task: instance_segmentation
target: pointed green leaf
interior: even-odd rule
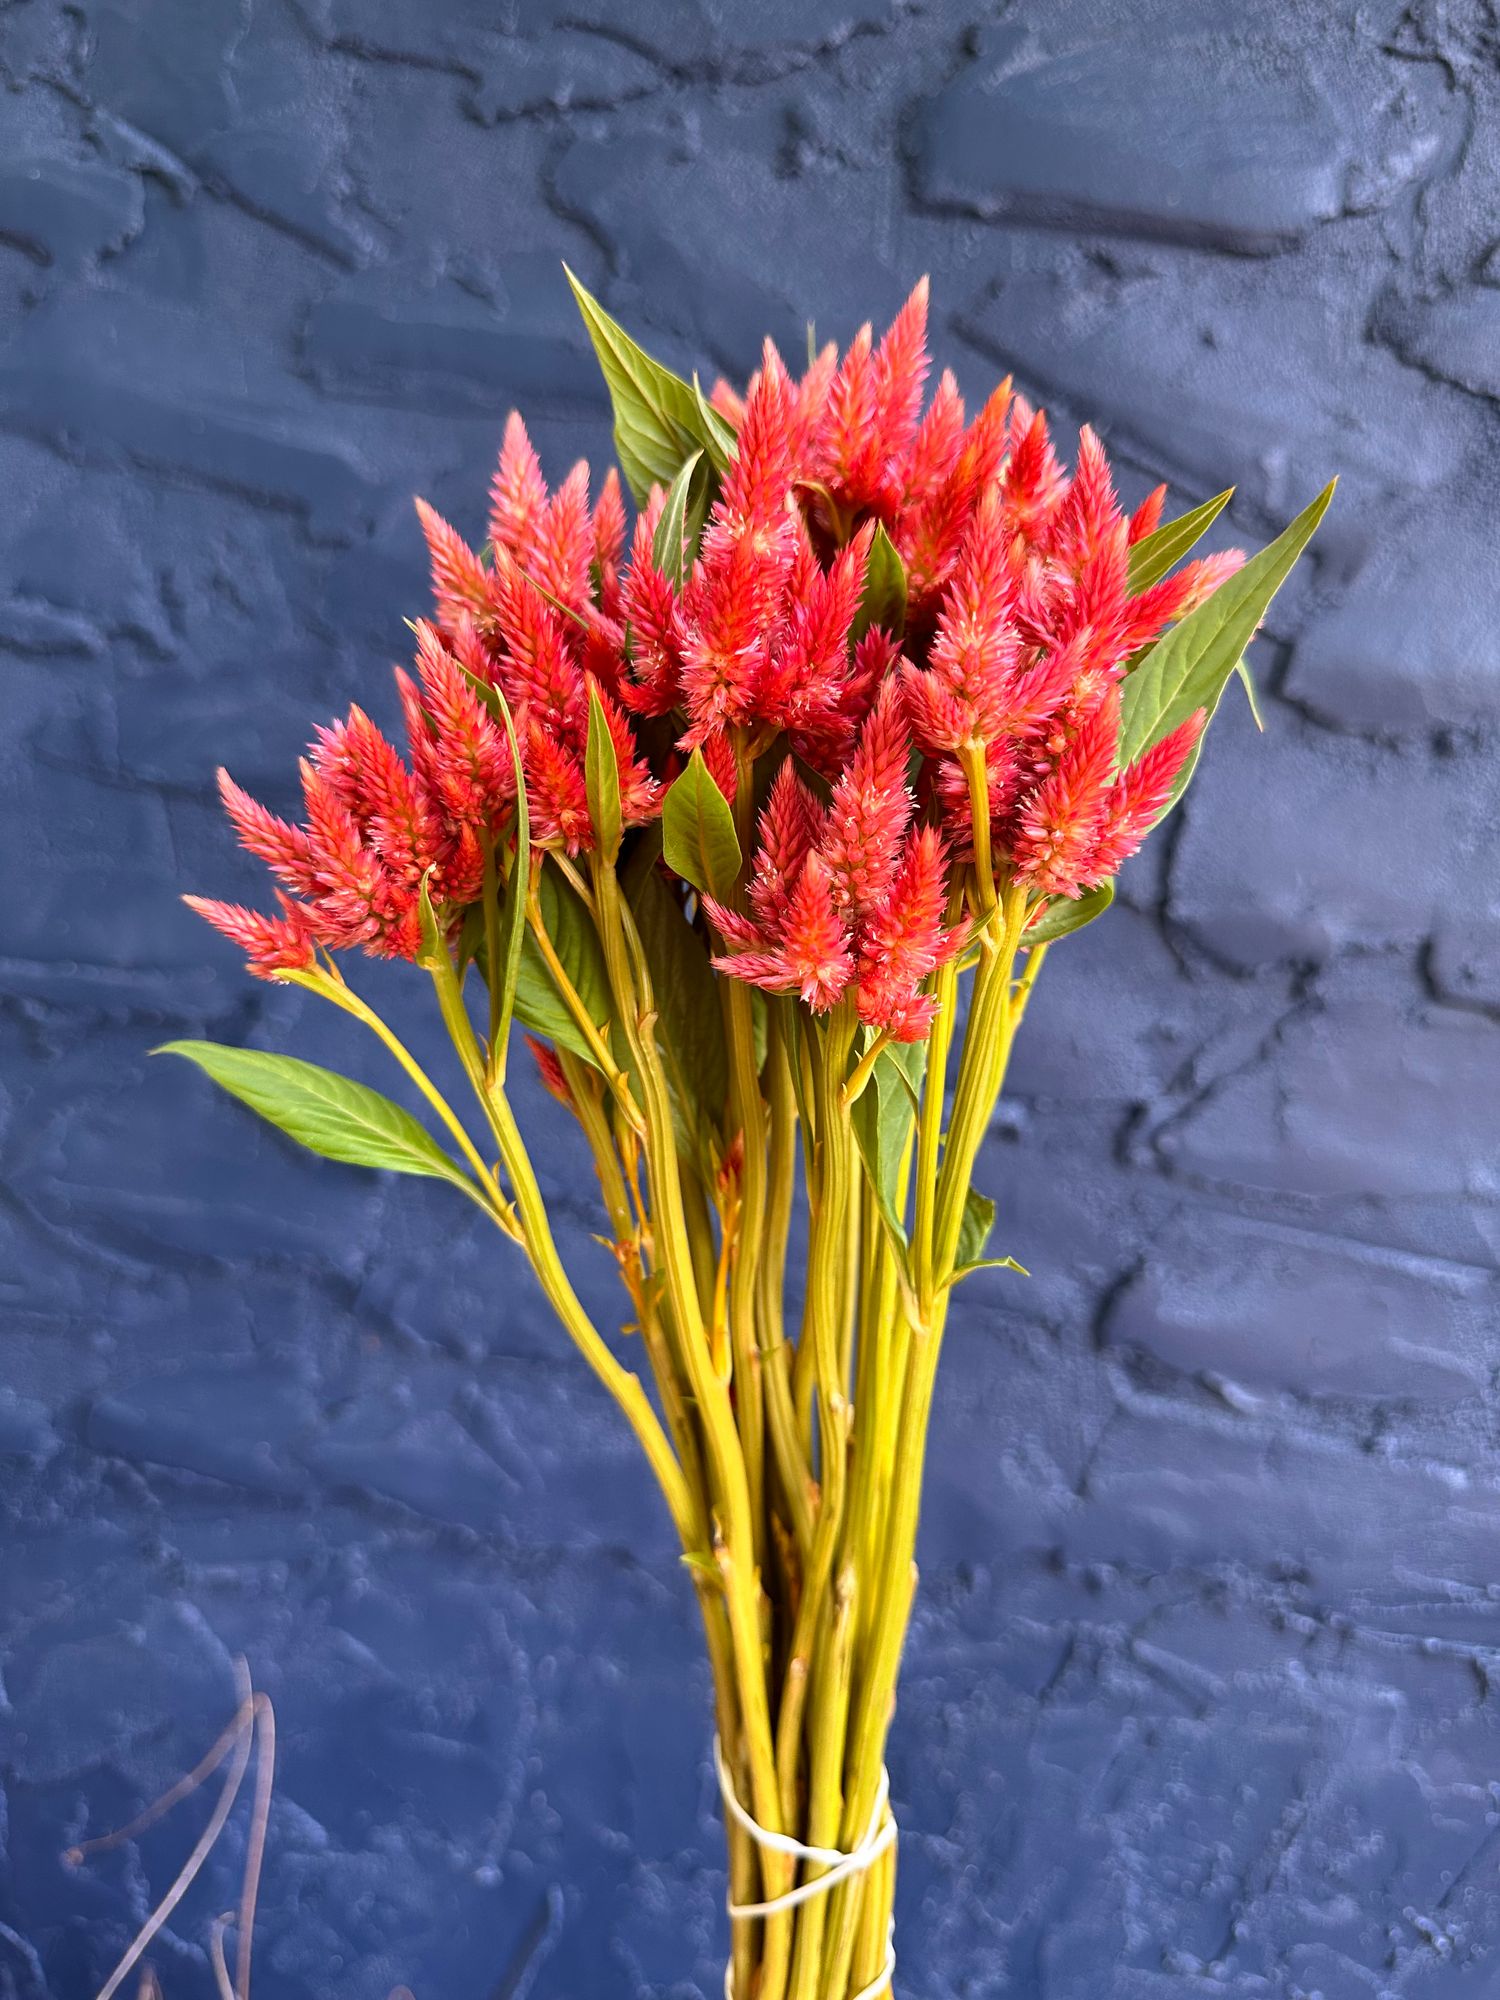
[[[705,1170],[710,1156],[708,1138],[719,1129],[728,1092],[728,1065],[723,1012],[704,939],[689,921],[678,892],[657,870],[654,844],[643,841],[632,853],[622,879],[649,970],[659,1023],[656,1041],[665,1065],[674,1114],[685,1157],[697,1159]]]
[[[1266,613],[1267,608],[1323,517],[1334,491],[1334,481],[1276,539],[1155,644],[1123,684],[1119,762],[1126,767],[1200,708],[1212,713],[1228,679]]]
[[[1259,732],[1264,733],[1265,724],[1260,705],[1257,685],[1252,672],[1245,658],[1241,657],[1234,670],[1243,685],[1253,719]]]
[[[618,761],[613,740],[597,689],[590,687],[589,714],[585,752],[585,785],[590,817],[599,851],[606,862],[612,862],[618,857],[623,827]]]
[[[948,1283],[955,1286],[969,1276],[979,1271],[1004,1269],[1029,1277],[1031,1273],[1014,1258],[1007,1256],[998,1258],[980,1258],[957,1267]]]
[[[613,1010],[604,954],[589,911],[557,868],[544,865],[535,879],[541,919],[566,976],[596,1027],[604,1033]],[[525,1025],[593,1063],[593,1055],[560,995],[532,932],[527,928],[516,998],[516,1013]]]
[[[589,617],[576,606],[568,604],[543,585],[533,576],[516,564],[518,573],[523,576],[528,585],[555,611],[575,624],[586,634],[592,633],[593,628]],[[593,588],[599,587],[595,579]],[[593,568],[591,564],[591,579],[593,575]]]
[[[418,963],[428,969],[438,968],[449,957],[448,948],[431,900],[430,889],[431,868],[422,875],[419,890],[419,924],[421,947]]]
[[[340,1162],[446,1180],[473,1192],[473,1184],[416,1119],[382,1094],[312,1063],[286,1056],[191,1039],[165,1044],[154,1053],[175,1053],[193,1062],[226,1091],[253,1109],[264,1119],[315,1154]]]
[[[967,1194],[960,1228],[955,1261],[956,1269],[971,1266],[981,1261],[995,1221],[996,1209],[994,1201],[970,1188]]]
[[[711,410],[693,386],[651,358],[622,329],[564,266],[610,393],[614,416],[614,436],[620,468],[638,506],[645,506],[653,483],[670,486],[685,458],[697,448],[706,452],[713,468],[722,475],[736,446],[733,430]]]
[[[907,581],[904,565],[883,524],[877,524],[870,550],[864,591],[852,628],[852,636],[857,642],[871,626],[878,626],[899,639],[904,633],[907,607]]]
[[[885,1226],[903,1265],[907,1243],[905,1221],[899,1202],[901,1173],[908,1147],[927,1056],[927,1043],[891,1044],[877,1060],[869,1081],[851,1108],[850,1117],[862,1164]]]
[[[1025,949],[1048,943],[1083,927],[1097,918],[1109,907],[1114,898],[1113,881],[1107,881],[1075,900],[1063,897],[1053,898],[1033,925],[1023,932],[1021,942]]]
[[[525,912],[530,880],[531,860],[529,813],[520,749],[511,712],[502,690],[472,673],[460,663],[460,671],[493,720],[505,731],[516,778],[514,810],[514,849],[507,895],[501,917],[500,959],[502,974],[502,994],[495,1024],[495,1045],[501,1052],[497,1072],[504,1077],[504,1050],[515,1009],[515,999],[526,932]],[[460,970],[479,950],[470,920],[475,913],[469,912],[460,946]],[[479,912],[479,928],[482,935],[483,912]]]
[[[653,537],[652,561],[655,568],[669,579],[677,590],[681,589],[694,552],[707,507],[706,461],[701,450],[695,450],[683,463],[671,485]]]
[[[686,768],[671,786],[664,801],[662,826],[665,859],[670,867],[702,893],[706,893],[723,903],[731,895],[743,861],[731,809],[708,769],[700,750],[695,749]]]
[[[514,806],[514,848],[501,927],[500,954],[502,988],[492,1036],[498,1055],[497,1073],[503,1078],[505,1071],[505,1050],[515,1009],[523,954],[527,936],[526,912],[531,882],[531,853],[529,807],[520,750],[512,714],[504,696],[497,687],[494,692],[509,746],[516,783]]]
[[[1129,555],[1129,588],[1132,593],[1139,593],[1164,577],[1201,538],[1233,496],[1234,489],[1230,488],[1175,520],[1165,523],[1130,548]]]
[[[566,975],[597,1028],[605,1035],[611,1015],[610,989],[602,950],[589,912],[557,869],[544,866],[535,875],[535,887],[542,920]],[[515,934],[509,928],[516,910],[515,871],[503,901],[507,948],[512,935],[517,938],[517,962],[512,1013],[527,1029],[593,1064],[593,1053],[562,997],[523,914]],[[484,973],[483,957],[475,954],[476,932],[472,911],[466,925],[464,948]]]
[[[459,670],[465,681],[497,725],[502,724],[503,697],[497,687],[476,674],[461,662],[457,662]]]
[[[733,426],[715,409],[702,389],[698,374],[695,369],[691,379],[691,387],[701,422],[707,434],[717,435],[723,439],[727,448],[728,457],[733,457],[737,444],[737,434]],[[727,457],[724,465],[719,467],[720,472],[727,468]]]

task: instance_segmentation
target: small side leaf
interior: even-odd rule
[[[500,953],[502,988],[493,1034],[493,1045],[498,1054],[499,1074],[503,1077],[506,1046],[515,1009],[523,954],[527,934],[526,913],[531,881],[531,854],[529,808],[520,749],[511,712],[503,694],[496,688],[494,693],[508,741],[515,776],[514,827],[515,844],[502,923]]]
[[[501,689],[477,676],[460,663],[460,672],[493,720],[505,730],[516,779],[514,831],[515,845],[507,897],[502,916],[500,955],[502,974],[502,994],[496,1018],[495,1045],[503,1053],[515,1009],[515,999],[526,932],[525,914],[531,874],[529,814],[520,749],[511,710]],[[467,919],[460,949],[460,974],[470,958],[476,956],[478,948]]]
[[[430,895],[430,879],[432,870],[428,869],[422,877],[419,889],[419,923],[421,950],[418,962],[425,969],[437,969],[446,959],[451,961],[445,938],[437,919]]]
[[[1022,933],[1021,945],[1028,949],[1047,943],[1080,929],[1100,916],[1114,900],[1114,882],[1107,881],[1077,899],[1054,898],[1034,924]]]
[[[717,1131],[728,1092],[728,1061],[722,1008],[704,940],[687,918],[678,891],[656,868],[653,844],[644,841],[633,850],[622,879],[650,973],[659,1023],[656,1039],[666,1067],[675,1120],[687,1156],[705,1162],[710,1158],[709,1133]]]
[[[204,1041],[184,1040],[165,1044],[154,1053],[173,1053],[192,1061],[227,1092],[254,1110],[265,1120],[315,1154],[338,1162],[446,1180],[472,1191],[472,1183],[417,1120],[396,1103],[368,1087],[301,1059]]]
[[[1129,554],[1128,585],[1131,593],[1139,593],[1164,577],[1201,538],[1233,496],[1234,489],[1230,488],[1175,520],[1165,523],[1131,547]]]
[[[906,572],[900,556],[882,524],[877,524],[870,550],[863,595],[852,628],[852,637],[857,642],[871,626],[878,626],[899,639],[905,632],[908,594]]]
[[[535,886],[542,920],[566,975],[597,1028],[605,1035],[611,1010],[607,971],[599,941],[588,911],[557,869],[543,866],[536,875]],[[507,947],[513,918],[519,917],[516,977],[513,1012],[526,1028],[593,1065],[595,1058],[562,997],[525,918],[517,911],[514,874],[505,901]],[[483,956],[476,961],[483,972]]]
[[[699,749],[694,749],[689,763],[667,792],[663,809],[663,849],[668,866],[696,888],[722,902],[727,900],[739,875],[742,857],[731,808],[713,778]]]
[[[614,412],[614,437],[621,471],[638,506],[646,505],[653,483],[670,486],[685,459],[696,449],[702,449],[719,475],[727,468],[735,446],[734,432],[687,382],[648,356],[563,266],[604,375]]]
[[[981,1270],[1009,1270],[1024,1276],[1031,1276],[1030,1272],[1014,1258],[1007,1256],[999,1258],[981,1258],[957,1267],[948,1282],[949,1286],[955,1286],[966,1278]]]
[[[618,857],[623,828],[619,770],[614,743],[597,689],[590,687],[589,714],[585,752],[585,786],[590,817],[599,851],[607,863]]]
[[[1258,731],[1264,734],[1265,724],[1260,705],[1257,686],[1252,672],[1246,659],[1242,655],[1234,670],[1243,685],[1250,710]]]
[[[706,482],[699,476],[706,463],[702,451],[698,449],[687,458],[671,484],[653,538],[652,558],[654,567],[669,579],[676,590],[682,588],[706,510]]]
[[[1213,712],[1223,688],[1277,593],[1332,501],[1334,481],[1280,535],[1152,647],[1123,684],[1119,761],[1125,767],[1201,708]]]
[[[958,1269],[971,1267],[981,1261],[995,1222],[996,1210],[994,1201],[970,1188],[966,1196],[956,1252],[955,1264]]]
[[[505,698],[497,687],[474,673],[461,662],[457,662],[463,679],[497,725],[501,724]]]
[[[871,1078],[851,1108],[850,1117],[862,1164],[883,1222],[904,1268],[907,1243],[905,1220],[898,1203],[901,1170],[910,1137],[927,1056],[927,1044],[891,1044],[877,1060]]]

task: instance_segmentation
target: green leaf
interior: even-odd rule
[[[1244,687],[1252,716],[1258,731],[1264,734],[1265,724],[1260,705],[1257,686],[1252,672],[1244,656],[1236,663],[1235,672]]]
[[[614,413],[614,437],[620,468],[638,506],[645,506],[654,482],[669,488],[684,460],[695,450],[703,450],[717,474],[725,471],[735,448],[734,432],[705,402],[693,386],[648,356],[600,306],[565,265],[564,269],[605,377]]]
[[[708,1135],[721,1127],[729,1076],[723,1013],[707,947],[689,920],[674,889],[656,869],[654,844],[642,842],[632,853],[622,879],[649,970],[658,1018],[657,1043],[665,1065],[676,1125],[687,1142],[687,1153],[706,1167],[709,1158]]]
[[[493,690],[507,737],[516,780],[514,808],[514,848],[504,911],[501,920],[500,955],[502,986],[499,1006],[495,1014],[493,1037],[499,1076],[504,1076],[504,1054],[515,1009],[524,948],[528,934],[526,916],[531,880],[531,854],[529,808],[520,750],[512,715],[503,693]]]
[[[707,768],[700,749],[695,749],[686,768],[671,786],[664,801],[662,826],[665,859],[670,867],[698,890],[724,903],[731,894],[739,874],[742,857],[731,808]]]
[[[898,1254],[904,1259],[907,1243],[905,1220],[898,1203],[901,1171],[913,1123],[927,1056],[927,1043],[890,1044],[877,1060],[869,1080],[850,1110],[851,1122],[862,1163],[884,1223]]]
[[[1108,908],[1114,899],[1113,881],[1107,881],[1078,899],[1054,898],[1034,924],[1022,933],[1021,944],[1028,949],[1047,943],[1077,930],[1092,922]]]
[[[543,866],[536,876],[536,890],[542,920],[565,973],[597,1028],[605,1035],[611,1014],[611,999],[603,953],[588,910],[557,869]],[[527,1029],[593,1064],[594,1056],[561,995],[537,943],[522,916],[513,1012]],[[508,925],[516,906],[513,888],[506,894],[506,920]]]
[[[907,608],[907,579],[903,563],[883,524],[877,523],[870,549],[864,592],[852,627],[852,637],[857,642],[871,626],[878,626],[898,638],[904,634]]]
[[[957,1247],[955,1262],[957,1268],[969,1267],[981,1261],[995,1221],[996,1209],[994,1201],[970,1188],[966,1196]]]
[[[613,740],[597,689],[590,687],[589,714],[585,752],[585,786],[590,817],[599,851],[606,862],[612,863],[618,856],[623,828],[618,762]]]
[[[1175,520],[1165,523],[1130,548],[1128,590],[1137,594],[1163,578],[1198,541],[1232,498],[1234,489],[1230,488]]]
[[[451,961],[445,937],[436,917],[430,894],[430,879],[432,871],[428,869],[423,874],[419,888],[419,924],[421,947],[418,963],[428,969],[438,968],[445,960]]]
[[[996,1258],[980,1258],[968,1263],[957,1266],[948,1282],[949,1286],[955,1286],[968,1276],[982,1270],[1009,1270],[1024,1276],[1030,1276],[1030,1271],[1011,1256]]]
[[[1227,681],[1265,615],[1267,608],[1323,517],[1334,491],[1334,481],[1272,543],[1159,640],[1124,682],[1119,759],[1124,768],[1201,708],[1213,712]]]
[[[738,437],[734,428],[713,406],[702,390],[698,374],[695,369],[691,379],[691,387],[700,418],[706,432],[724,438],[727,450],[725,465],[717,468],[721,471],[727,468],[728,458],[732,458],[737,447]]]
[[[501,924],[500,960],[502,971],[502,996],[496,1015],[495,1046],[503,1052],[515,1009],[522,953],[526,936],[526,903],[529,890],[531,862],[529,812],[520,749],[510,708],[501,688],[482,679],[459,663],[462,675],[494,721],[505,730],[516,779],[514,814],[515,849]],[[478,945],[471,926],[475,911],[468,912],[460,945],[460,976],[469,959],[478,955]],[[479,932],[482,936],[483,911],[479,913]],[[502,1053],[499,1074],[504,1074]]]
[[[667,492],[666,501],[653,537],[652,561],[655,568],[669,579],[678,591],[682,588],[706,513],[708,500],[707,463],[701,450],[696,450],[683,463]]]
[[[457,662],[461,675],[496,724],[501,726],[505,710],[504,697],[496,686],[477,675],[461,662]]]
[[[416,1119],[382,1094],[312,1063],[286,1056],[191,1039],[165,1044],[154,1053],[172,1053],[192,1061],[222,1088],[311,1152],[339,1162],[446,1180],[472,1192],[473,1184]]]

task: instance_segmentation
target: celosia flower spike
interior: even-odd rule
[[[277,919],[239,905],[188,895],[183,897],[184,903],[246,952],[248,969],[254,976],[268,980],[280,979],[290,972],[309,969],[315,964],[314,939],[305,915],[295,903],[279,897],[284,914]]]
[[[959,947],[961,932],[943,927],[947,887],[944,848],[936,829],[926,826],[914,830],[907,842],[886,899],[864,931],[857,970],[860,1019],[902,1041],[920,1040],[927,1032],[937,1005],[934,998],[920,990],[922,982]]]
[[[830,868],[835,904],[858,920],[879,908],[889,893],[913,802],[906,780],[911,748],[898,684],[887,680],[860,735],[853,760],[834,788],[819,849]]]
[[[618,470],[611,465],[606,475],[593,514],[593,557],[597,578],[599,609],[606,618],[617,620],[620,612],[619,579],[627,532],[626,512]]]
[[[431,558],[436,617],[417,626],[416,676],[396,673],[410,749],[405,758],[359,707],[321,732],[304,769],[305,826],[279,819],[222,776],[223,799],[240,839],[294,899],[279,918],[204,903],[265,971],[316,945],[411,957],[419,947],[418,892],[424,879],[450,924],[480,897],[495,843],[509,837],[518,776],[483,691],[503,691],[514,719],[535,845],[576,855],[592,846],[585,763],[594,694],[611,736],[626,826],[652,818],[684,752],[700,747],[718,789],[730,800],[763,756],[779,762],[759,819],[743,908],[704,907],[723,944],[722,969],[825,1010],[850,994],[864,1022],[901,1038],[921,1033],[931,1008],[922,987],[947,950],[947,866],[973,859],[975,804],[985,813],[996,876],[1025,882],[1037,899],[1077,895],[1114,871],[1162,811],[1202,724],[1199,717],[1117,774],[1120,683],[1132,655],[1201,603],[1241,561],[1235,551],[1199,560],[1131,595],[1128,551],[1161,523],[1163,491],[1124,513],[1099,438],[1084,429],[1071,477],[1060,464],[1043,417],[1002,383],[969,424],[953,375],[942,374],[925,414],[927,281],[920,282],[878,344],[865,325],[842,356],[825,344],[795,384],[769,340],[743,397],[721,382],[711,400],[735,434],[732,455],[698,544],[664,572],[654,558],[665,493],[657,487],[629,534],[618,473],[607,473],[593,507],[582,462],[551,492],[520,416],[509,417],[490,494],[488,558],[423,501],[416,504]],[[880,523],[905,565],[905,626],[855,635]],[[820,797],[798,775],[799,764],[828,782]]]
[[[822,810],[799,776],[791,759],[785,760],[778,770],[758,822],[758,846],[749,891],[751,906],[766,929],[772,931],[785,915],[791,890],[816,839],[823,819]]]
[[[786,612],[785,585],[797,545],[797,525],[791,513],[790,389],[784,371],[770,350],[747,404],[736,452],[703,537],[700,556],[681,600],[681,697],[690,722],[681,747],[700,745],[714,730],[752,722]]]
[[[298,894],[307,894],[313,889],[315,877],[311,844],[307,833],[270,813],[232,780],[228,772],[221,767],[216,774],[220,796],[242,848],[268,865],[281,882]]]
[[[1137,848],[1165,811],[1178,777],[1197,747],[1207,722],[1207,712],[1200,709],[1146,752],[1122,774],[1110,789],[1098,838],[1089,862],[1089,874],[1096,882],[1112,877]]]
[[[414,503],[429,550],[435,600],[445,623],[463,611],[472,616],[483,616],[489,601],[489,577],[484,565],[453,528],[420,497]]]
[[[458,663],[429,622],[417,621],[418,662],[424,707],[432,726],[430,771],[445,811],[452,819],[495,836],[507,823],[515,793],[515,778],[509,746],[467,682]]]
[[[531,563],[525,566],[533,581],[547,594],[573,609],[592,602],[590,569],[595,557],[595,531],[589,503],[589,467],[584,461],[577,462],[552,498],[534,531],[534,551]]]
[[[929,364],[926,340],[929,282],[922,277],[883,338],[875,355],[875,365],[878,442],[885,461],[880,499],[888,504],[900,496],[921,413],[922,397]]]
[[[1152,489],[1130,517],[1129,541],[1132,546],[1156,531],[1160,526],[1168,488],[1163,484]]]
[[[633,538],[630,563],[622,581],[621,614],[630,635],[630,664],[617,685],[620,699],[635,713],[654,717],[669,713],[681,700],[682,641],[677,592],[669,578],[656,568],[652,552],[658,507],[638,516]]]
[[[1013,850],[1016,877],[1044,894],[1077,898],[1088,883],[1090,863],[1103,821],[1115,759],[1118,725],[1115,705],[1106,705],[1086,721],[1053,770],[1021,806]]]
[[[355,705],[346,720],[319,731],[312,753],[313,765],[357,823],[375,854],[398,879],[414,885],[437,860],[440,831],[434,816],[398,753],[362,710]]]
[[[539,462],[519,413],[512,411],[507,420],[498,465],[490,490],[491,505],[489,531],[492,544],[506,549],[527,567],[533,555],[536,532],[548,503],[548,491]]]
[[[778,938],[761,950],[743,952],[714,960],[720,970],[771,991],[793,991],[815,1011],[827,1011],[843,993],[853,972],[851,940],[835,906],[830,872],[816,851],[807,857],[781,915]],[[712,904],[709,911],[722,930],[744,930],[731,915],[728,927],[721,921],[727,913]]]
[[[524,1038],[527,1046],[535,1062],[541,1082],[549,1094],[568,1109],[575,1109],[573,1097],[557,1053],[552,1046],[527,1033]]]

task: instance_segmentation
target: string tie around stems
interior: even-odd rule
[[[724,1809],[759,1848],[787,1856],[798,1862],[819,1864],[826,1872],[766,1900],[750,1903],[736,1903],[731,1894],[726,1905],[731,1923],[778,1915],[824,1894],[842,1882],[867,1871],[898,1838],[898,1827],[889,1810],[889,1773],[883,1765],[874,1805],[863,1836],[851,1850],[818,1846],[763,1828],[737,1797],[717,1735],[713,1746],[716,1771]],[[895,1968],[894,1919],[888,1929],[885,1962],[876,1978],[853,1996],[851,2000],[874,2000],[890,1987]],[[725,1966],[724,2000],[734,2000],[732,1963]]]

